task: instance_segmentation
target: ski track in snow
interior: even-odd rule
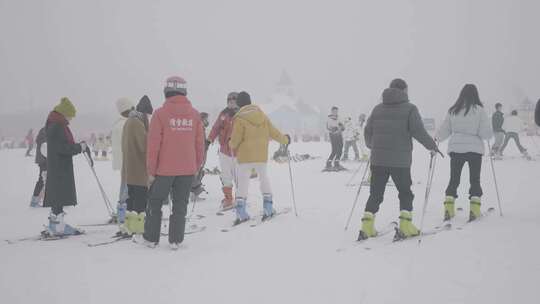
[[[291,153],[309,153],[323,158],[293,164],[299,218],[290,212],[254,229],[246,225],[226,234],[218,230],[233,223],[233,212],[215,216],[221,197],[221,185],[218,176],[207,175],[204,180],[209,193],[206,200],[197,203],[196,213],[207,216],[194,222],[208,226],[205,231],[187,236],[182,250],[170,251],[165,236],[157,249],[147,249],[127,241],[89,249],[87,243],[107,240],[116,230],[116,226],[84,227],[88,235],[56,241],[44,242],[30,241],[12,245],[0,242],[0,303],[179,303],[407,303],[536,303],[538,296],[537,286],[540,273],[538,232],[540,228],[540,205],[538,199],[540,162],[516,159],[495,162],[505,217],[499,217],[489,160],[485,158],[482,171],[483,208],[497,207],[496,214],[461,230],[452,230],[425,237],[420,245],[414,240],[391,244],[392,233],[365,245],[349,246],[356,238],[364,205],[370,190],[363,187],[349,230],[343,229],[358,187],[344,186],[359,164],[343,163],[352,171],[345,173],[321,173],[329,147],[329,143],[300,143],[291,145]],[[4,201],[0,205],[0,236],[2,240],[37,235],[47,221],[48,209],[32,209],[28,207],[38,170],[32,158],[25,158],[23,150],[0,150],[0,160],[4,173],[0,177],[0,192]],[[79,206],[66,209],[68,222],[75,225],[101,222],[107,220],[107,213],[91,171],[82,156],[75,156],[74,161]],[[427,230],[441,222],[444,194],[449,175],[449,160],[438,160],[424,226]],[[428,153],[416,142],[412,172],[414,183],[415,203],[414,221],[419,226],[428,169]],[[270,172],[276,208],[292,207],[288,167],[271,162]],[[380,228],[397,219],[399,212],[396,189],[389,186],[375,225]],[[119,173],[112,171],[110,162],[96,162],[96,170],[112,203],[117,200]],[[468,211],[468,171],[465,167],[457,205],[466,211],[458,214],[457,223],[465,222]],[[252,217],[262,212],[262,200],[256,179],[251,182],[249,208]],[[217,166],[216,144],[209,150],[207,168]],[[531,139],[523,135],[523,143],[536,155]],[[505,155],[519,155],[514,146],[509,146]],[[335,252],[341,246],[349,247],[341,252]],[[168,206],[163,207],[165,217],[169,211]],[[271,153],[278,147],[273,143]]]

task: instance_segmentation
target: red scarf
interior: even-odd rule
[[[61,114],[55,111],[53,111],[48,115],[46,126],[47,124],[48,127],[49,123],[58,123],[62,125],[64,129],[65,134],[68,141],[68,143],[74,144],[74,138],[68,126],[69,123],[65,117]]]

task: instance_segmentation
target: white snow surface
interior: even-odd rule
[[[126,241],[107,246],[91,248],[86,243],[106,240],[118,230],[116,226],[84,227],[88,234],[57,241],[29,241],[10,245],[2,240],[36,235],[47,221],[48,209],[27,207],[39,171],[31,158],[24,158],[24,150],[1,150],[0,205],[0,303],[254,303],[538,303],[540,270],[540,205],[538,194],[540,162],[515,158],[496,162],[495,167],[501,192],[504,217],[500,217],[489,160],[484,158],[482,176],[484,194],[482,208],[496,207],[496,213],[460,230],[456,229],[425,237],[420,245],[413,240],[392,244],[392,234],[359,246],[354,246],[369,189],[363,187],[349,231],[343,229],[358,187],[345,187],[353,173],[320,173],[330,148],[328,143],[293,143],[291,153],[309,153],[322,158],[292,164],[299,217],[292,212],[255,228],[247,226],[225,233],[219,230],[234,220],[232,212],[220,217],[215,215],[222,195],[218,176],[206,176],[204,182],[209,193],[206,200],[198,203],[195,213],[207,216],[196,224],[208,226],[205,232],[186,236],[182,250],[171,251],[164,236],[158,248],[151,249]],[[79,205],[67,210],[66,220],[73,225],[104,222],[108,217],[93,176],[83,156],[75,156],[74,161]],[[449,157],[438,160],[424,225],[427,230],[441,221],[445,188],[449,178]],[[429,157],[421,145],[415,145],[413,172],[415,203],[414,220],[419,225],[424,199]],[[288,165],[269,162],[276,209],[292,207]],[[389,186],[375,225],[380,228],[397,219],[399,210],[396,190]],[[96,169],[113,203],[117,197],[119,176],[107,162],[96,162]],[[464,168],[457,206],[465,209],[456,220],[457,224],[465,223],[468,212],[468,169]],[[263,208],[257,180],[252,180],[249,202],[250,215],[259,214]],[[208,168],[217,165],[216,144],[209,151]],[[522,137],[531,154],[538,153],[530,138]],[[512,143],[505,152],[509,156],[519,156]],[[352,170],[363,164],[345,163]]]

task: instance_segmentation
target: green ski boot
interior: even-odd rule
[[[142,212],[138,214],[134,218],[132,226],[131,224],[132,233],[136,234],[140,234],[144,233],[145,215],[145,214],[146,213]]]
[[[444,213],[444,221],[448,221],[453,218],[455,217],[455,198],[451,196],[446,196],[444,203],[445,212]]]
[[[397,229],[394,239],[396,241],[407,238],[417,236],[421,233],[420,232],[412,222],[412,213],[409,211],[403,210],[400,212],[400,216],[399,229]]]
[[[469,221],[473,221],[481,217],[481,211],[480,206],[481,208],[481,202],[480,197],[473,196],[470,200],[470,212]]]
[[[133,229],[133,224],[135,220],[136,216],[136,213],[132,211],[127,211],[129,212],[126,212],[124,223],[120,225],[120,230],[117,236],[130,236],[134,233],[132,231]]]
[[[377,232],[375,229],[374,223],[375,219],[375,215],[373,213],[369,212],[365,212],[363,217],[362,220],[362,225],[357,241],[361,241],[366,239],[370,237],[374,237],[377,236]]]

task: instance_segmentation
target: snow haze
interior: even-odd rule
[[[415,1],[238,1],[17,1],[1,0],[0,6],[0,110],[2,114],[49,111],[61,96],[70,96],[81,113],[109,113],[114,110],[114,101],[123,95],[135,99],[147,93],[156,104],[162,101],[162,85],[167,76],[177,74],[186,78],[189,84],[189,96],[200,110],[223,107],[227,91],[248,90],[256,102],[265,103],[270,96],[282,70],[286,69],[294,80],[296,92],[305,102],[317,105],[325,112],[332,105],[367,113],[378,100],[382,89],[395,77],[402,77],[409,82],[411,100],[420,105],[422,114],[439,118],[455,99],[464,82],[476,82],[484,102],[491,104],[497,101],[515,103],[527,96],[536,101],[539,96],[540,46],[537,37],[537,13],[540,9],[539,1]]]

